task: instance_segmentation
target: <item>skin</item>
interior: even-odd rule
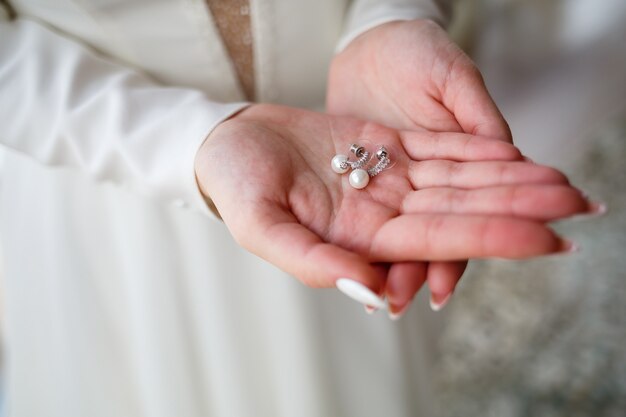
[[[419,288],[423,261],[451,262],[440,264],[453,267],[462,259],[493,257],[521,259],[569,250],[568,245],[550,230],[546,222],[590,211],[594,208],[558,170],[524,161],[519,151],[509,143],[475,135],[460,133],[395,130],[376,123],[281,106],[258,104],[253,105],[217,127],[201,147],[196,157],[196,172],[200,190],[212,199],[233,236],[240,245],[312,287],[333,287],[338,278],[347,277],[362,283],[378,294],[392,293],[394,306],[406,306]],[[349,185],[347,175],[339,175],[330,170],[330,160],[337,153],[346,153],[356,137],[389,147],[395,165],[370,181],[364,190],[356,190]]]
[[[510,129],[488,93],[480,73],[469,57],[453,42],[439,25],[428,19],[386,23],[366,32],[350,43],[348,47],[334,59],[330,69],[327,99],[327,110],[332,114],[353,116],[366,120],[371,120],[397,129],[440,132],[466,132],[512,143]],[[403,281],[415,281],[421,284],[427,279],[433,303],[439,304],[448,299],[465,269],[467,262],[432,262],[428,265],[403,265],[399,267],[391,266],[387,295],[392,312],[398,312],[406,307],[405,300],[396,294],[396,289],[413,285]]]

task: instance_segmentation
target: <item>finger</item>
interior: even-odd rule
[[[462,163],[442,160],[433,160],[420,162],[410,161],[409,166],[409,178],[412,186],[417,189],[440,187],[474,188],[518,184],[569,184],[567,177],[556,169],[526,162],[505,162],[501,161],[481,162],[466,162]]]
[[[450,72],[443,85],[441,93],[444,106],[450,110],[462,128],[464,132],[496,139],[512,143],[512,137],[510,129],[506,121],[488,92],[482,76],[476,66],[468,59],[460,59],[450,68]]]
[[[417,292],[423,285],[426,279],[427,264],[424,262],[401,262],[392,264],[387,278],[386,289],[386,295],[389,305],[389,315],[392,320],[397,320],[405,313],[414,297]]]
[[[369,258],[376,261],[393,262],[424,260],[454,260],[493,257],[519,259],[573,250],[572,245],[558,237],[544,224],[529,220],[505,217],[476,215],[432,214],[404,214],[389,220],[376,232],[370,246]]]
[[[458,261],[454,262],[430,262],[427,274],[427,282],[431,293],[430,304],[431,308],[435,311],[441,310],[447,303],[451,297],[455,289],[458,282],[462,276],[467,266],[467,261]]]
[[[403,131],[399,135],[404,148],[409,156],[415,160],[444,159],[458,161],[514,160],[522,160],[522,155],[516,147],[509,143],[494,140],[490,138],[461,133],[455,133],[447,132],[441,133],[425,131]]]
[[[498,215],[518,217],[543,221],[550,221],[592,211],[594,208],[582,194],[579,190],[569,186],[557,185],[509,185],[469,190],[454,188],[429,188],[409,193],[402,203],[402,213],[436,213]]]
[[[391,264],[387,263],[373,263],[372,266],[376,272],[381,283],[382,283],[380,287],[378,295],[381,300],[384,300],[385,292],[385,285]],[[368,314],[372,314],[378,310],[379,308],[366,303],[364,303],[365,310]]]
[[[297,278],[306,285],[315,288],[323,288],[336,286],[347,295],[362,303],[380,308],[385,306],[378,295],[382,290],[383,283],[377,270],[364,258],[340,247],[323,241],[320,237],[296,221],[291,214],[273,206],[257,209],[255,220],[251,221],[240,230],[232,231],[238,242],[245,248]]]

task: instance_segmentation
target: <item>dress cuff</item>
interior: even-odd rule
[[[183,147],[172,149],[174,155],[179,155],[178,162],[179,167],[178,178],[174,178],[164,181],[162,192],[164,197],[178,207],[183,207],[203,214],[217,220],[221,219],[211,200],[203,195],[198,184],[195,172],[195,160],[197,152],[209,135],[218,125],[249,105],[249,103],[238,103],[224,104],[216,103],[206,100],[200,102],[192,103],[187,109],[181,108],[181,119],[184,130],[178,132],[177,136],[189,138]],[[172,141],[179,145],[179,141]]]
[[[345,29],[336,46],[335,53],[339,53],[346,48],[349,43],[363,33],[377,26],[393,21],[404,21],[418,19],[430,19],[444,26],[448,24],[449,20],[448,14],[444,12],[440,6],[433,2],[427,1],[420,4],[404,4],[390,5],[385,3],[381,4],[371,5],[372,1],[363,1],[355,3],[348,13]]]

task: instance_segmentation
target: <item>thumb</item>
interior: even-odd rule
[[[324,241],[316,234],[298,222],[293,214],[275,205],[261,210],[257,210],[251,225],[244,226],[245,234],[231,230],[236,240],[245,248],[293,276],[306,285],[315,288],[323,288],[336,287],[350,297],[364,304],[379,308],[384,306],[383,300],[377,295],[382,292],[384,285],[384,278],[366,259],[357,254],[333,244]]]
[[[512,136],[509,126],[487,90],[483,77],[475,65],[468,57],[464,55],[464,59],[457,59],[451,69],[442,87],[441,93],[444,106],[450,110],[465,133],[488,137],[512,143]]]

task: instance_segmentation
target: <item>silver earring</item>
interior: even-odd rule
[[[367,171],[369,176],[373,177],[377,175],[387,168],[391,163],[388,150],[382,145],[377,151],[375,155],[378,160],[375,166],[368,169]]]
[[[350,151],[358,157],[357,161],[350,161],[346,155],[339,154],[334,156],[331,161],[331,167],[333,171],[339,174],[344,174],[350,169],[356,170],[361,168],[366,165],[369,161],[371,157],[370,153],[362,146],[355,144],[351,144]]]

